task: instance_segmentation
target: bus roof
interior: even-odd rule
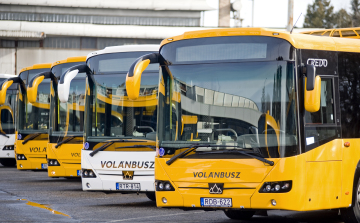
[[[57,61],[53,63],[52,62],[51,68],[57,65],[66,63],[81,62],[85,62],[86,60],[86,56],[81,56],[79,57],[70,57],[64,60]]]
[[[171,42],[187,39],[204,38],[209,37],[232,36],[266,36],[279,38],[287,40],[290,43],[297,49],[325,50],[330,51],[358,52],[360,52],[360,41],[356,39],[347,38],[325,37],[321,37],[309,35],[299,34],[291,34],[287,32],[276,30],[261,28],[229,28],[225,29],[214,29],[186,32],[181,35],[165,39],[161,42],[161,46]]]
[[[312,35],[325,37],[326,36],[337,37],[348,38],[352,38],[359,39],[360,37],[360,27],[354,27],[350,28],[346,28],[332,29],[328,29],[314,30],[305,32],[301,32],[301,34],[307,34]]]
[[[159,45],[153,44],[146,44],[142,45],[131,45],[113,46],[107,47],[101,50],[95,51],[88,54],[87,59],[89,59],[89,58],[97,55],[113,53],[127,52],[146,51],[158,51],[159,49]]]
[[[45,63],[43,64],[35,64],[31,66],[21,69],[19,73],[20,73],[27,70],[42,69],[47,68],[51,68],[51,63]]]

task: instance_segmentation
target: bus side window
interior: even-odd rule
[[[334,103],[333,84],[331,78],[322,78],[321,83],[321,92],[320,107],[319,111],[312,113],[305,111],[305,132],[306,142],[305,142],[307,146],[312,145],[314,144],[318,146],[330,140],[336,136],[336,130],[334,112]]]

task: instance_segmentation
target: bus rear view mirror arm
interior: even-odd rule
[[[59,99],[62,103],[66,103],[67,102],[69,97],[69,93],[71,81],[75,78],[78,73],[87,73],[88,69],[87,65],[85,64],[80,64],[82,65],[78,65],[71,67],[68,69],[61,75],[60,80],[58,86],[58,93]]]
[[[27,94],[28,100],[31,104],[32,103],[36,102],[38,90],[38,87],[44,79],[46,79],[50,78],[54,81],[57,81],[55,77],[52,73],[53,72],[46,71],[48,72],[42,72],[34,76],[29,82],[29,84],[27,90]]]
[[[9,78],[5,80],[1,83],[0,84],[0,105],[4,104],[6,100],[6,93],[8,88],[14,83],[21,83],[22,81],[20,77],[16,77],[12,78]]]
[[[130,99],[135,100],[139,97],[141,78],[143,71],[147,68],[148,64],[159,63],[159,58],[160,54],[158,53],[150,53],[152,54],[147,54],[139,58],[132,64],[126,77],[126,90],[127,94]]]
[[[305,86],[304,91],[305,89],[304,100],[304,106],[306,111],[311,112],[316,112],[320,109],[321,83],[321,77],[316,75],[316,69],[314,65],[306,65],[306,71]]]

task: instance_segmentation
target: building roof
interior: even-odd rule
[[[106,8],[121,9],[125,9],[160,10],[181,10],[198,11],[213,10],[213,8],[209,6],[205,0],[60,0],[33,0],[29,1],[19,0],[2,0],[0,4],[21,5],[48,6],[67,7],[95,8]]]
[[[107,47],[101,50],[95,51],[88,54],[87,59],[89,59],[89,58],[97,55],[113,53],[128,52],[144,51],[155,52],[159,51],[159,45],[154,45],[146,44],[148,45],[143,44],[145,45],[129,45],[117,46],[113,46]]]
[[[282,32],[278,30],[267,29],[263,28],[229,28],[227,29],[213,29],[194,31],[186,32],[182,35],[171,37],[165,39],[161,42],[161,46],[171,42],[178,41],[186,39],[190,39],[211,37],[230,36],[247,36],[251,35],[256,36],[266,36],[279,38],[284,39],[291,43],[295,48],[302,49],[323,50],[332,51],[355,52],[360,52],[360,41],[356,39],[345,38],[329,37],[321,37],[309,35],[301,34],[291,34],[288,32]]]

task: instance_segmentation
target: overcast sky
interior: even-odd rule
[[[254,27],[262,27],[283,28],[286,26],[287,22],[288,0],[254,0]],[[294,24],[302,12],[302,14],[296,26],[298,27],[302,27],[308,4],[312,4],[315,0],[294,0]],[[208,5],[217,9],[213,11],[209,11],[204,13],[204,26],[216,27],[218,23],[218,0],[207,0]],[[251,26],[252,20],[252,0],[241,0],[242,6],[240,13],[240,17],[244,19],[243,22],[243,27]],[[343,8],[350,12],[350,0],[331,0],[331,4],[334,6],[334,10],[337,11],[342,8]],[[232,3],[235,0],[231,0]]]

